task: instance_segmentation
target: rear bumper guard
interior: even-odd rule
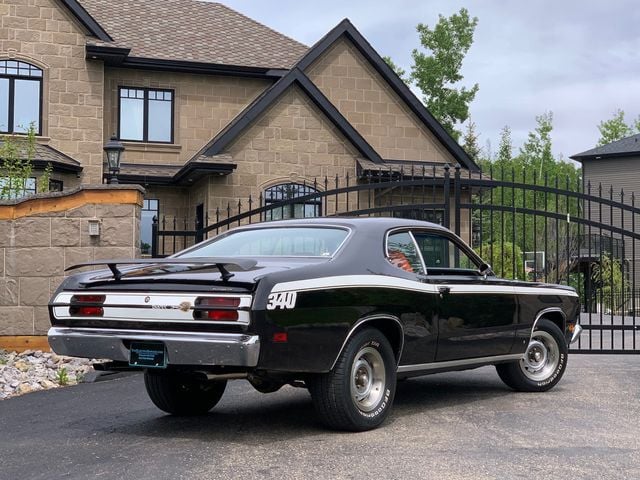
[[[170,332],[83,328],[51,327],[48,333],[48,342],[55,353],[62,355],[89,358],[100,358],[128,362],[130,353],[129,348],[130,341],[161,342],[166,346],[167,365],[203,365],[212,366],[216,365],[254,367],[258,364],[260,345],[259,336],[234,333],[214,333]]]

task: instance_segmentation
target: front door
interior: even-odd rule
[[[448,361],[469,358],[486,357],[509,354],[514,340],[517,315],[517,304],[514,288],[505,281],[494,277],[485,278],[478,273],[477,260],[470,256],[456,238],[439,233],[414,231],[415,238],[427,269],[426,281],[434,285],[439,292],[437,310],[438,339],[436,361]]]

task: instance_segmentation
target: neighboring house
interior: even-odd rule
[[[639,133],[617,141],[576,154],[569,158],[581,163],[584,189],[585,192],[595,196],[640,207],[640,137]],[[625,259],[634,288],[640,287],[640,241],[636,240],[634,246],[631,238],[615,233],[603,233],[594,227],[584,231],[591,234],[592,243],[590,259],[598,258],[603,254]],[[590,218],[603,224],[640,233],[640,218],[628,210],[623,216],[619,208],[611,209],[585,201],[584,206]]]
[[[583,179],[585,186],[591,185],[592,192],[598,195],[598,190],[601,184],[603,191],[603,195],[608,195],[612,187],[615,200],[620,200],[620,192],[624,190],[628,202],[632,192],[640,195],[640,134],[636,134],[617,141],[576,154],[569,158],[582,163]]]
[[[38,133],[37,168],[52,162],[57,187],[68,189],[82,183],[102,183],[107,176],[102,147],[114,133],[126,146],[119,183],[139,183],[147,189],[142,222],[142,241],[150,243],[150,221],[155,215],[203,220],[207,214],[240,198],[264,196],[267,202],[308,193],[315,178],[340,176],[361,179],[371,170],[460,164],[464,176],[479,169],[347,19],[310,48],[219,4],[193,0],[138,0],[132,3],[103,0],[9,0],[0,5],[0,133],[23,133],[25,126],[33,122]],[[297,212],[313,215],[322,214],[318,205],[301,205]]]

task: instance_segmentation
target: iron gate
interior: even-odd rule
[[[297,196],[276,201],[262,197],[239,200],[206,216],[204,227],[194,221],[162,218],[153,222],[153,256],[165,256],[193,244],[197,238],[208,238],[235,226],[288,217],[293,212],[318,211],[327,216],[392,216],[432,221],[448,227],[470,244],[503,277],[572,285],[579,293],[583,310],[581,321],[584,331],[578,342],[571,347],[574,353],[640,353],[640,271],[639,260],[640,232],[636,232],[636,219],[640,209],[635,206],[635,195],[569,181],[544,175],[510,172],[462,173],[460,167],[434,166],[427,168],[370,171],[358,178],[327,178],[302,185]],[[305,204],[315,205],[313,209],[293,208]]]

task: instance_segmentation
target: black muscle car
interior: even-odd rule
[[[51,298],[49,342],[55,353],[81,357],[111,359],[108,368],[143,369],[147,392],[157,407],[171,414],[205,414],[220,400],[229,379],[247,379],[259,392],[272,392],[287,384],[308,388],[321,421],[334,429],[365,430],[380,426],[392,408],[397,379],[494,364],[501,379],[511,388],[521,391],[546,391],[558,383],[567,367],[568,345],[580,335],[578,295],[571,287],[500,279],[462,240],[443,227],[425,222],[387,218],[322,218],[269,222],[236,228],[165,259],[109,260],[73,266],[108,265],[108,269],[77,274],[67,278]]]

